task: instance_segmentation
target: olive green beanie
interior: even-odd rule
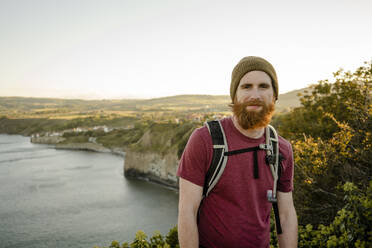
[[[230,95],[233,103],[235,97],[238,86],[242,77],[247,73],[251,71],[262,71],[267,73],[270,77],[272,81],[272,86],[274,91],[274,95],[276,100],[278,99],[278,82],[276,73],[274,68],[269,62],[262,58],[254,56],[243,57],[239,62],[234,68],[232,72],[230,90]]]

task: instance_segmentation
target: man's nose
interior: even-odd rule
[[[258,89],[256,88],[252,88],[251,92],[249,93],[251,93],[250,96],[251,99],[260,99],[260,95]]]

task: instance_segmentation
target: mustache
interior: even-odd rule
[[[259,100],[252,100],[250,101],[246,102],[245,101],[244,106],[263,106],[265,105],[263,101]]]
[[[274,111],[274,103],[269,104],[257,99],[255,99],[250,101],[241,103],[237,102],[231,105],[233,113],[237,118],[240,126],[245,130],[250,129],[267,126],[270,122]],[[262,106],[262,108],[259,112],[255,111],[250,111],[245,108],[250,105]]]

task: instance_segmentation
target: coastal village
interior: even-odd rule
[[[63,137],[67,133],[82,133],[90,131],[94,132],[99,131],[106,133],[108,133],[114,130],[126,130],[134,128],[134,124],[130,124],[122,127],[113,127],[105,125],[101,125],[92,127],[77,127],[60,131],[56,131],[46,132],[31,134],[31,138],[48,137]],[[177,124],[181,124],[185,122],[195,122],[197,123],[204,122],[209,119],[220,119],[229,116],[228,114],[218,114],[208,115],[197,113],[192,113],[187,115],[183,118],[175,118],[171,120],[165,121],[167,122],[171,121],[173,123]],[[164,121],[157,121],[159,122],[165,122]],[[93,140],[89,142],[93,142]]]
[[[48,137],[61,137],[66,133],[80,133],[90,131],[100,131],[100,130],[106,133],[118,128],[106,127],[108,126],[105,125],[101,126],[95,126],[91,128],[75,127],[77,128],[68,129],[58,132],[57,131],[51,132],[39,133],[33,134],[32,133],[31,138],[38,138],[43,136]],[[129,129],[134,127],[132,126],[125,128],[119,128],[121,129]]]

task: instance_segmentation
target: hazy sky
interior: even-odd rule
[[[280,93],[305,87],[322,79],[332,78],[332,73],[341,67],[352,71],[372,59],[372,0],[328,0],[318,1],[284,0],[262,1],[174,0],[30,0],[0,0],[0,96],[26,96],[100,98],[143,97],[156,97],[181,94],[228,94],[232,68],[241,58],[248,55],[262,56],[271,62],[277,70]]]

